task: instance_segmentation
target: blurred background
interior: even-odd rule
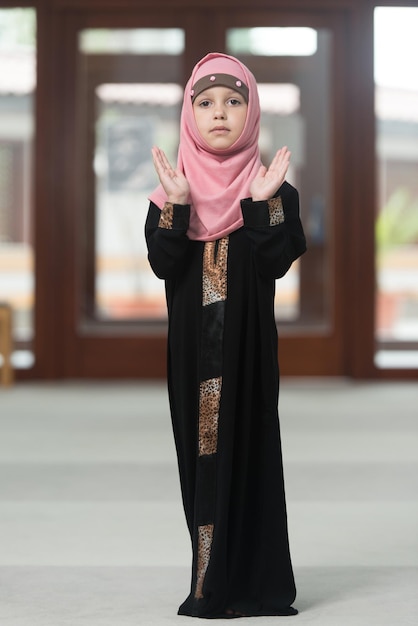
[[[164,378],[165,370],[166,309],[163,283],[154,277],[147,263],[144,230],[149,193],[157,183],[150,156],[151,145],[159,144],[175,162],[183,86],[195,62],[211,49],[236,55],[253,70],[259,83],[262,112],[261,150],[266,163],[279,145],[288,145],[293,155],[288,180],[300,190],[302,217],[308,240],[308,252],[277,285],[276,314],[279,331],[282,374],[296,376],[346,376],[354,378],[416,378],[418,369],[418,75],[416,70],[418,9],[413,2],[391,2],[392,7],[373,2],[299,2],[297,12],[284,2],[239,3],[226,0],[212,11],[213,3],[180,1],[173,12],[164,1],[149,3],[52,0],[29,4],[9,2],[0,6],[0,301],[12,309],[12,360],[17,380],[71,378]]]

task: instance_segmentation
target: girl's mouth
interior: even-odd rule
[[[223,126],[216,126],[218,127],[214,127],[210,132],[217,134],[224,134],[230,131],[229,130],[229,129]]]

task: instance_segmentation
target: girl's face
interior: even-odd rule
[[[247,104],[243,96],[239,93],[230,88],[222,86],[217,86],[209,88],[198,95],[193,104],[194,117],[201,136],[212,149],[225,150],[232,146],[242,133],[245,124],[247,112]]]

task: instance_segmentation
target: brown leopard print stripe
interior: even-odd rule
[[[219,410],[222,386],[222,349],[225,302],[227,297],[227,263],[229,239],[226,237],[219,240],[205,243],[203,256],[202,298],[201,380],[199,394],[198,457],[197,480],[197,544],[195,585],[194,594],[196,601],[204,597],[203,589],[206,572],[209,564],[214,531],[214,511],[216,488],[216,465],[215,461],[217,453]]]
[[[275,197],[268,200],[269,219],[270,226],[275,226],[283,222],[284,222],[285,218],[283,206],[281,196]]]
[[[173,204],[169,202],[165,202],[162,210],[161,210],[159,222],[158,227],[170,230],[173,228],[174,210]]]

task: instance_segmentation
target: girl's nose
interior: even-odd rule
[[[216,106],[214,110],[214,117],[217,119],[225,119],[226,116],[224,108],[221,106]]]

